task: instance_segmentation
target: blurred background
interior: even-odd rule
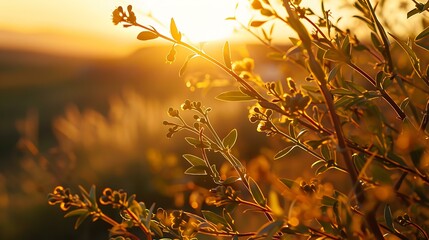
[[[183,172],[188,165],[180,156],[195,151],[183,141],[183,134],[168,140],[164,135],[168,132],[161,122],[168,119],[166,111],[169,107],[178,108],[185,99],[201,100],[205,106],[213,106],[214,124],[224,136],[233,128],[238,128],[237,156],[248,163],[250,174],[262,181],[266,173],[273,169],[280,175],[285,175],[285,166],[268,160],[275,154],[268,149],[282,149],[257,132],[247,119],[247,109],[241,104],[216,101],[213,97],[235,85],[232,80],[202,59],[194,59],[184,76],[178,77],[179,70],[189,51],[178,48],[175,64],[164,63],[171,46],[162,41],[140,42],[135,38],[140,30],[113,26],[110,13],[118,6],[133,4],[136,13],[145,16],[144,20],[160,29],[168,25],[171,17],[175,18],[180,30],[194,43],[205,42],[205,50],[220,60],[223,43],[227,38],[231,41],[233,59],[238,60],[248,56],[256,59],[256,70],[265,81],[276,81],[288,75],[301,80],[306,76],[289,63],[271,61],[266,58],[267,48],[256,44],[249,35],[237,30],[237,26],[223,19],[234,14],[236,1],[177,1],[159,0],[155,1],[61,0],[0,0],[0,239],[108,239],[107,225],[100,222],[93,224],[86,222],[77,230],[73,230],[74,219],[64,219],[60,209],[47,205],[47,195],[56,185],[63,185],[77,191],[78,184],[88,188],[94,183],[100,193],[106,186],[137,194],[137,199],[169,208],[199,209],[204,203],[204,191],[201,187],[211,187],[209,179],[184,177]],[[312,176],[310,167],[312,160],[307,157],[289,164],[287,177]],[[412,8],[412,1],[397,1],[386,7],[387,11]],[[399,34],[407,28],[403,18],[389,19]],[[278,44],[288,44],[286,32],[276,32]],[[344,1],[344,5],[336,5],[331,7],[347,15],[349,1]],[[249,16],[246,10],[246,0],[239,11],[244,23]],[[221,174],[228,174],[229,168],[219,163]]]

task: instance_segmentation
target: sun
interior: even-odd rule
[[[135,10],[138,14],[139,10],[146,16],[150,15],[154,19],[149,19],[157,29],[160,27],[167,29],[171,18],[174,18],[179,30],[192,42],[204,42],[216,40],[225,39],[231,36],[234,30],[235,23],[224,19],[233,16],[236,7],[237,1],[231,0],[141,0],[139,1],[134,1]]]

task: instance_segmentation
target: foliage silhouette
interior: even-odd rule
[[[413,40],[404,41],[387,30],[370,0],[356,0],[353,5],[359,14],[353,17],[363,22],[370,33],[368,42],[359,40],[352,30],[341,28],[321,1],[322,14],[301,5],[299,0],[275,2],[266,0],[251,0],[251,7],[256,20],[251,20],[248,25],[239,24],[267,47],[271,58],[281,61],[291,61],[308,71],[306,81],[297,81],[289,77],[275,82],[266,82],[254,71],[255,63],[253,59],[233,60],[230,43],[226,41],[222,49],[223,61],[218,60],[186,40],[178,25],[171,19],[169,33],[165,34],[151,26],[139,23],[132,7],[119,7],[113,11],[113,23],[144,29],[136,38],[143,41],[162,39],[173,45],[165,60],[169,63],[176,61],[176,47],[183,47],[191,52],[178,75],[183,75],[194,57],[198,56],[218,67],[236,81],[238,87],[218,95],[217,99],[227,101],[245,101],[249,103],[249,120],[257,125],[257,131],[279,142],[285,147],[272,157],[275,161],[293,161],[287,157],[297,148],[313,158],[314,178],[309,180],[283,178],[270,174],[268,190],[248,174],[246,167],[234,150],[239,134],[235,128],[223,137],[210,121],[211,109],[198,101],[185,100],[179,109],[171,108],[167,111],[171,119],[163,122],[168,128],[167,138],[179,132],[187,132],[186,142],[198,151],[200,155],[186,154],[182,157],[191,165],[184,173],[196,177],[209,176],[215,184],[205,202],[216,207],[213,211],[203,210],[198,214],[181,210],[167,211],[152,204],[149,208],[122,190],[105,189],[101,197],[97,199],[94,186],[88,191],[81,187],[79,195],[71,193],[69,189],[59,186],[49,196],[49,204],[59,204],[67,216],[78,216],[75,228],[86,218],[91,217],[93,221],[100,219],[112,225],[110,232],[112,239],[192,239],[210,236],[234,239],[244,238],[255,239],[428,239],[428,205],[429,166],[428,157],[429,67],[423,70],[428,50],[422,42],[428,38],[427,27]],[[287,51],[273,44],[273,25],[293,29],[298,38],[290,38],[293,45]],[[236,226],[235,211],[241,211],[264,219],[265,223],[252,231],[243,231]],[[346,174],[350,181],[347,191],[340,191],[339,184],[322,181],[322,175]],[[233,168],[235,173],[222,178],[216,159],[223,159]],[[118,222],[105,215],[97,202],[117,210],[122,218]],[[416,6],[407,13],[409,18],[429,10],[429,1],[425,4],[414,1]],[[408,66],[399,66],[394,56],[408,55]],[[369,55],[371,62],[365,65],[358,61],[361,54]],[[404,50],[399,54],[393,52],[395,44]],[[419,51],[412,50],[416,45],[425,49]],[[228,20],[238,21],[235,15]],[[194,118],[188,120],[187,113]],[[135,228],[141,231],[135,234]]]

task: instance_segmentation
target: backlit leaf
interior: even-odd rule
[[[91,214],[88,212],[84,214],[79,217],[76,221],[74,227],[75,231],[83,222],[83,221]]]
[[[216,99],[224,101],[247,101],[254,100],[252,97],[240,91],[227,91],[229,92],[224,92],[217,96],[216,95]]]
[[[175,40],[179,42],[181,41],[182,34],[178,31],[176,24],[173,17],[172,19],[171,17],[170,27],[170,31],[171,35],[173,38]]]
[[[331,71],[329,73],[327,81],[329,82],[334,79],[337,75],[340,69],[341,69],[341,65],[339,64],[337,65],[331,69]]]
[[[338,201],[338,200],[329,196],[324,195],[322,198],[321,203],[322,205],[329,206],[334,206]]]
[[[142,40],[144,41],[146,40],[150,40],[158,38],[158,35],[156,33],[149,31],[143,31],[139,33],[137,37],[138,40]]]
[[[291,151],[297,147],[299,146],[295,145],[293,146],[289,146],[281,150],[274,156],[274,160],[277,160],[288,155]]]
[[[258,239],[267,239],[265,240],[273,239],[273,236],[281,229],[284,224],[284,221],[282,220],[277,220],[273,222],[269,222],[263,225],[257,232],[255,237]],[[265,238],[259,238],[263,236]]]
[[[393,225],[393,218],[390,207],[387,203],[384,209],[384,217],[386,224],[387,227],[391,230],[395,231],[395,229]]]
[[[257,203],[261,206],[265,206],[266,204],[266,199],[263,194],[259,186],[253,179],[254,178],[249,177],[249,185],[251,194],[256,203]]]
[[[187,169],[184,173],[188,175],[207,175],[206,169],[208,168],[206,166],[202,166],[198,165],[200,166],[193,166]]]
[[[223,55],[225,64],[228,69],[232,69],[231,58],[230,48],[229,43],[230,42],[226,41],[223,47]]]
[[[194,54],[192,54],[188,56],[181,68],[179,72],[179,77],[183,76],[183,75],[187,68],[187,66],[190,60],[196,57],[198,55]]]
[[[196,148],[208,148],[210,147],[210,143],[206,141],[202,141],[198,139],[190,137],[186,137],[185,139],[188,143]]]
[[[191,154],[184,154],[183,157],[193,166],[206,166],[206,164],[204,160],[198,157]]]
[[[258,27],[262,25],[268,21],[261,21],[255,20],[251,22],[250,25],[250,26],[254,27]]]
[[[204,218],[210,222],[214,223],[218,229],[219,230],[221,230],[225,228],[228,224],[226,220],[221,216],[217,214],[210,211],[204,210],[201,211],[201,212]]]
[[[237,139],[237,131],[238,130],[234,129],[232,130],[231,130],[229,134],[223,139],[223,142],[222,140],[224,146],[228,148],[232,148],[235,144]]]
[[[77,209],[73,210],[64,215],[64,217],[80,216],[88,213],[90,211],[87,209]]]
[[[416,36],[415,40],[418,41],[425,37],[429,35],[429,27],[426,28],[420,33]]]
[[[339,52],[335,50],[329,49],[331,50],[326,51],[323,57],[325,59],[330,61],[339,62],[344,62],[345,60],[344,56]]]
[[[299,186],[299,184],[293,180],[284,178],[280,178],[282,179],[278,179],[289,188],[291,188],[289,189],[293,188],[293,186]]]

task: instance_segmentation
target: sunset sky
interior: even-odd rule
[[[135,39],[140,29],[124,29],[119,26],[114,26],[111,21],[111,13],[115,7],[132,4],[138,16],[146,14],[150,12],[166,26],[169,22],[171,17],[175,18],[177,24],[182,32],[186,33],[188,37],[195,41],[208,41],[218,39],[231,38],[234,26],[231,22],[225,22],[225,18],[233,15],[236,1],[241,1],[241,6],[245,7],[246,0],[128,0],[22,0],[0,0],[0,47],[21,47],[73,54],[112,56],[125,55],[137,47],[149,44],[140,42]],[[404,22],[406,18],[398,16],[398,22]],[[304,4],[311,4],[312,0],[303,0]],[[334,12],[333,17],[339,17],[338,13]],[[398,0],[391,3],[395,10],[394,2],[402,2]],[[151,22],[155,27],[158,23]],[[328,7],[333,8],[332,4]]]
[[[131,3],[138,15],[148,13],[150,8],[152,14],[162,21],[168,23],[171,17],[175,18],[178,26],[182,26],[181,30],[197,41],[204,40],[212,40],[218,38],[224,38],[232,33],[233,29],[231,24],[226,23],[225,18],[232,15],[235,7],[235,1],[229,0],[219,0],[215,1],[209,0],[182,0],[178,1],[164,0],[151,1],[113,0],[75,0],[71,1],[61,0],[15,0],[11,1],[0,0],[0,42],[4,45],[20,47],[24,45],[30,48],[48,49],[67,53],[76,51],[77,48],[89,55],[96,54],[107,55],[124,55],[142,43],[135,40],[135,38],[140,29],[124,29],[120,26],[114,26],[111,20],[111,13],[116,6],[125,6]],[[221,28],[217,27],[225,24],[229,25]],[[110,53],[105,53],[107,48]]]

